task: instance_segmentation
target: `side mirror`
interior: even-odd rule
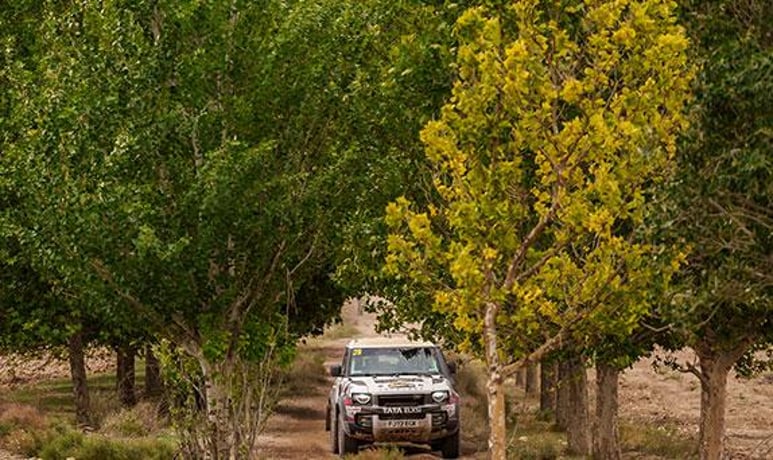
[[[449,371],[451,375],[455,375],[457,371],[457,366],[455,362],[451,361],[450,360],[447,364]]]
[[[329,372],[332,377],[340,377],[342,374],[342,369],[341,365],[333,365],[329,368]]]

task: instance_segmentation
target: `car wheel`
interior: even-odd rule
[[[454,459],[459,458],[460,446],[459,432],[457,431],[456,433],[443,439],[439,444],[440,449],[443,458]]]
[[[338,427],[337,418],[333,410],[329,410],[327,415],[328,419],[327,423],[331,424],[329,432],[331,449],[333,454],[339,454]]]
[[[344,422],[339,416],[337,423],[337,428],[338,454],[342,457],[348,454],[357,454],[359,450],[359,441],[351,437],[346,434],[343,427]]]

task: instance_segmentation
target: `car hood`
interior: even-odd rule
[[[424,376],[410,375],[398,375],[394,376],[364,376],[350,377],[346,379],[347,389],[350,393],[363,392],[375,394],[428,393],[441,390],[452,390],[451,385],[448,379],[441,375]]]

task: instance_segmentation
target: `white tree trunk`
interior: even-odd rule
[[[490,302],[486,309],[484,329],[485,339],[485,351],[488,373],[487,391],[490,432],[488,444],[489,448],[489,459],[494,460],[506,459],[506,424],[505,403],[502,366],[498,352],[498,334],[495,320],[498,307]]]

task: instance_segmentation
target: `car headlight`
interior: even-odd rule
[[[370,394],[364,393],[353,393],[352,396],[352,400],[356,402],[357,404],[362,405],[366,405],[370,403],[372,398]]]
[[[448,400],[450,394],[446,391],[436,391],[431,394],[431,396],[433,401],[437,403],[442,403]]]

